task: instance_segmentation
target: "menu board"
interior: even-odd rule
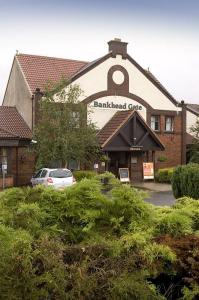
[[[127,168],[119,168],[119,174],[121,183],[122,182],[129,182],[130,181],[129,176],[129,169]]]
[[[144,179],[154,179],[154,166],[153,162],[145,162],[147,163],[143,163],[143,175]]]

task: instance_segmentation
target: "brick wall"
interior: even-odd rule
[[[172,167],[181,164],[182,154],[182,123],[181,114],[180,114],[174,117],[174,132],[172,133],[167,133],[164,131],[165,127],[165,116],[163,115],[160,116],[160,132],[158,133],[157,134],[160,139],[164,145],[165,147],[165,151],[160,151],[156,152],[155,156],[156,160],[156,169],[163,168]],[[167,160],[164,162],[159,162],[157,158],[161,156],[165,156]]]
[[[16,174],[17,173],[16,166],[16,148],[12,148],[12,150],[10,160],[11,168],[10,173],[13,175],[14,179],[14,185],[20,186],[24,185],[28,185],[30,184],[30,180],[34,172],[35,168],[35,158],[33,153],[28,151],[28,149],[24,147],[25,148],[19,148],[18,151],[18,179],[17,181]]]
[[[13,180],[13,176],[11,176],[7,175],[4,180],[4,188],[13,187],[14,182]],[[4,189],[3,188],[3,179],[1,175],[0,180],[0,190]]]

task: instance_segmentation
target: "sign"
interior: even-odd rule
[[[2,164],[2,171],[3,173],[7,173],[7,164]]]
[[[129,176],[129,169],[127,168],[119,168],[119,174],[121,183],[122,182],[129,182],[130,181]]]
[[[142,148],[144,147],[140,146],[131,146],[130,149],[130,151],[142,151]]]
[[[131,103],[125,103],[127,102],[119,103],[115,103],[112,101],[101,102],[97,101],[93,101],[93,105],[91,105],[95,108],[101,108],[110,109],[127,110],[136,110],[140,111],[144,109],[143,108],[142,105],[137,104],[135,105]]]
[[[153,162],[146,162],[148,163],[143,163],[143,175],[144,179],[154,179],[154,166]]]
[[[99,166],[96,162],[94,165],[94,169],[98,169],[99,167]]]

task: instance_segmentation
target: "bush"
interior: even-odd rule
[[[167,161],[167,157],[163,155],[162,155],[157,158],[158,162],[166,162]]]
[[[179,295],[183,297],[183,288],[188,288],[184,293],[195,293],[194,287],[197,282],[199,268],[198,264],[199,226],[199,202],[189,198],[180,198],[173,207],[158,208],[143,201],[143,194],[130,186],[121,184],[111,173],[104,173],[89,179],[85,178],[76,184],[61,191],[40,186],[34,188],[12,189],[0,193],[0,299],[18,300],[77,299],[105,300],[112,299],[179,299]],[[110,189],[108,193],[102,193],[105,184],[101,182],[107,177]],[[181,247],[181,239],[185,245],[188,240],[187,248]],[[178,239],[179,247],[172,244]],[[177,289],[172,298],[169,293]],[[183,266],[178,267],[179,257]],[[185,283],[183,278],[188,278],[189,282]],[[190,250],[194,242],[194,250]],[[182,284],[175,286],[181,280]],[[184,273],[182,278],[181,269]]]
[[[115,175],[110,172],[104,172],[104,173],[96,175],[95,179],[99,182],[101,182],[103,186],[102,191],[107,192],[111,190],[113,188],[120,185],[121,184],[120,180],[115,177]]]
[[[178,166],[174,171],[172,179],[172,187],[175,198],[179,198],[185,196],[187,196],[195,199],[199,199],[199,164],[187,164],[189,165]]]
[[[158,235],[162,235],[169,234],[175,237],[183,235],[192,233],[192,227],[193,223],[192,218],[186,215],[174,211],[170,213],[163,216],[159,221],[156,228],[156,232]]]
[[[74,171],[73,174],[77,182],[78,182],[85,178],[90,179],[91,179],[97,175],[98,174],[94,171],[88,170],[81,170],[77,171]]]
[[[174,169],[172,168],[165,168],[163,169],[159,169],[156,174],[156,179],[158,182],[167,183],[171,183],[171,181],[173,174]]]

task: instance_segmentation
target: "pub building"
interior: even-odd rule
[[[199,114],[199,105],[184,104],[184,101],[177,101],[166,89],[149,70],[143,68],[127,53],[127,43],[117,38],[108,42],[108,53],[93,62],[87,62],[75,60],[17,53],[14,58],[2,105],[0,112],[6,110],[8,115],[12,115],[13,108],[23,123],[17,132],[11,131],[10,128],[16,128],[13,117],[8,118],[6,128],[7,138],[0,121],[0,143],[1,151],[4,155],[3,159],[7,161],[7,170],[10,170],[7,175],[13,177],[14,185],[28,183],[34,170],[34,161],[26,152],[31,140],[30,134],[33,130],[38,118],[38,103],[41,99],[47,81],[57,82],[64,77],[70,80],[71,84],[78,84],[83,92],[79,100],[86,104],[91,121],[96,124],[98,131],[97,135],[103,152],[108,158],[106,164],[99,165],[100,171],[104,168],[118,176],[119,168],[129,168],[130,180],[135,181],[143,180],[143,163],[152,162],[156,172],[160,168],[172,167],[186,163],[190,147],[193,142],[193,137],[189,129],[196,121]],[[20,146],[20,154],[16,145],[10,142],[17,138]],[[7,154],[14,159],[6,159]],[[9,139],[9,143],[5,143],[5,138]],[[26,137],[20,134],[25,131]],[[20,141],[22,136],[23,143]]]

